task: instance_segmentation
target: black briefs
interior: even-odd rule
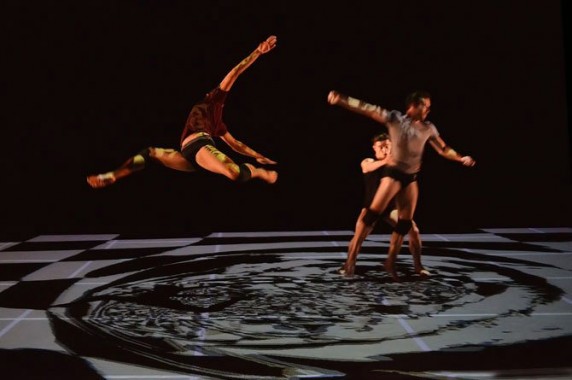
[[[197,163],[196,159],[196,155],[199,150],[204,146],[209,145],[216,146],[214,141],[209,135],[205,134],[192,140],[188,143],[181,149],[181,153],[185,158],[188,161],[198,170],[203,168]]]
[[[394,179],[400,182],[403,188],[407,187],[411,183],[417,180],[418,173],[414,173],[410,174],[409,173],[405,173],[397,168],[392,166],[386,166],[384,169],[383,175]]]

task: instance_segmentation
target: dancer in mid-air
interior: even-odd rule
[[[417,176],[421,168],[422,157],[427,141],[434,150],[444,158],[461,163],[466,166],[475,166],[475,160],[469,156],[462,156],[444,142],[434,125],[426,119],[431,107],[431,99],[430,94],[424,91],[417,91],[407,96],[406,101],[406,113],[404,114],[396,110],[391,111],[332,90],[328,95],[328,102],[332,105],[337,105],[370,118],[386,126],[388,130],[392,144],[392,152],[384,171],[384,175],[369,207],[356,224],[356,230],[348,250],[348,257],[356,256],[359,251],[364,240],[368,236],[376,222],[387,208],[391,200],[395,198],[398,208],[398,219],[391,236],[387,258],[384,265],[385,269],[392,277],[394,281],[399,281],[395,266],[395,262],[402,245],[404,236],[408,234],[413,226],[413,218],[418,198],[418,191]],[[354,274],[355,266],[350,264],[345,269],[345,275],[350,276]]]
[[[226,177],[234,181],[245,182],[251,179],[259,179],[271,184],[277,181],[278,175],[276,171],[260,168],[248,163],[236,163],[226,155],[217,149],[213,137],[219,137],[233,150],[245,156],[253,158],[260,164],[276,164],[276,162],[262,155],[235,138],[228,130],[222,116],[224,104],[228,93],[238,77],[261,55],[267,53],[275,48],[277,40],[276,36],[270,36],[228,73],[216,88],[207,93],[204,99],[192,107],[180,139],[180,150],[151,147],[145,149],[129,159],[115,170],[101,174],[87,176],[87,183],[94,188],[100,188],[113,184],[118,180],[145,168],[150,160],[156,161],[169,168],[186,172],[192,172],[203,169]]]
[[[374,158],[369,157],[362,160],[360,165],[364,178],[364,195],[363,206],[356,222],[356,231],[359,223],[369,208],[382,178],[391,153],[391,142],[388,134],[382,133],[372,137],[372,148],[374,152]],[[414,268],[415,273],[425,277],[431,274],[422,266],[421,259],[421,252],[422,246],[419,229],[416,223],[412,220],[412,227],[409,233],[409,250],[413,258]],[[396,226],[398,219],[398,211],[395,207],[395,202],[393,199],[381,215],[381,218],[392,227]],[[358,251],[349,251],[345,264],[338,270],[342,274],[346,274],[346,268],[354,268],[357,260]],[[353,247],[353,243],[350,243],[349,247]]]

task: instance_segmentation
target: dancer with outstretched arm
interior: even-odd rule
[[[233,150],[245,156],[255,159],[258,163],[263,165],[276,163],[235,138],[229,131],[223,119],[223,109],[226,98],[236,79],[260,57],[275,48],[277,40],[276,36],[271,36],[259,44],[256,49],[234,67],[230,71],[216,88],[207,93],[203,100],[193,106],[188,117],[180,139],[180,150],[154,147],[144,149],[134,156],[130,158],[115,170],[100,174],[87,176],[87,183],[94,188],[100,188],[108,186],[133,173],[142,170],[152,160],[160,163],[169,168],[185,172],[194,172],[198,170],[203,170],[222,175],[234,181],[245,182],[251,179],[259,179],[271,184],[277,181],[278,175],[276,171],[257,167],[249,163],[242,163],[238,164],[218,149],[213,138],[217,137],[221,139]]]
[[[384,170],[384,175],[369,207],[357,222],[354,237],[351,241],[348,250],[348,257],[357,255],[364,241],[381,215],[387,208],[391,200],[395,198],[398,208],[398,219],[391,235],[387,258],[384,265],[385,269],[395,281],[400,281],[394,265],[404,238],[413,226],[413,218],[418,198],[419,190],[416,178],[421,168],[422,157],[427,141],[438,154],[447,159],[458,162],[465,166],[473,167],[476,161],[470,156],[462,156],[444,142],[435,126],[426,119],[431,107],[431,95],[425,91],[416,91],[407,96],[405,115],[396,110],[389,110],[331,90],[327,98],[329,104],[336,105],[370,118],[386,127],[392,143],[392,153]],[[345,275],[352,276],[356,265],[349,264],[345,269]]]

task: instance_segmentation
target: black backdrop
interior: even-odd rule
[[[570,136],[567,126],[564,33],[567,9],[562,10],[560,1],[483,0],[477,4],[455,1],[358,1],[335,6],[335,2],[253,1],[18,1],[2,3],[2,86],[3,95],[1,164],[2,200],[0,206],[2,230],[5,234],[102,232],[174,234],[232,230],[352,229],[361,204],[362,186],[358,162],[370,152],[369,138],[384,128],[367,119],[326,103],[327,91],[335,89],[389,108],[402,110],[405,94],[420,87],[433,93],[433,110],[429,117],[452,147],[477,159],[477,166],[470,169],[443,159],[429,148],[425,153],[420,183],[421,193],[416,218],[423,231],[477,227],[529,227],[570,225],[571,199]],[[225,120],[235,136],[278,162],[279,180],[275,186],[252,182],[241,186],[215,175],[183,174],[154,166],[109,188],[94,191],[85,183],[85,175],[112,169],[145,146],[176,147],[189,107],[220,81],[227,72],[270,34],[278,35],[278,48],[262,57],[238,79],[226,103]],[[238,161],[244,161],[219,141],[219,146]]]

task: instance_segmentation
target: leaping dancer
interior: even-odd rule
[[[219,137],[233,150],[245,156],[253,158],[260,164],[276,164],[276,162],[257,152],[231,135],[222,117],[224,104],[228,93],[238,77],[261,55],[267,53],[275,48],[277,40],[276,36],[270,36],[228,73],[216,88],[207,93],[203,100],[192,107],[181,136],[180,150],[152,147],[147,148],[130,158],[115,170],[101,174],[87,176],[87,183],[94,188],[100,188],[111,185],[120,179],[145,168],[150,160],[156,161],[169,168],[185,172],[193,172],[203,169],[213,173],[220,174],[234,181],[245,182],[251,179],[259,179],[271,184],[277,181],[278,175],[276,171],[260,168],[248,163],[236,163],[216,147],[213,137]]]

